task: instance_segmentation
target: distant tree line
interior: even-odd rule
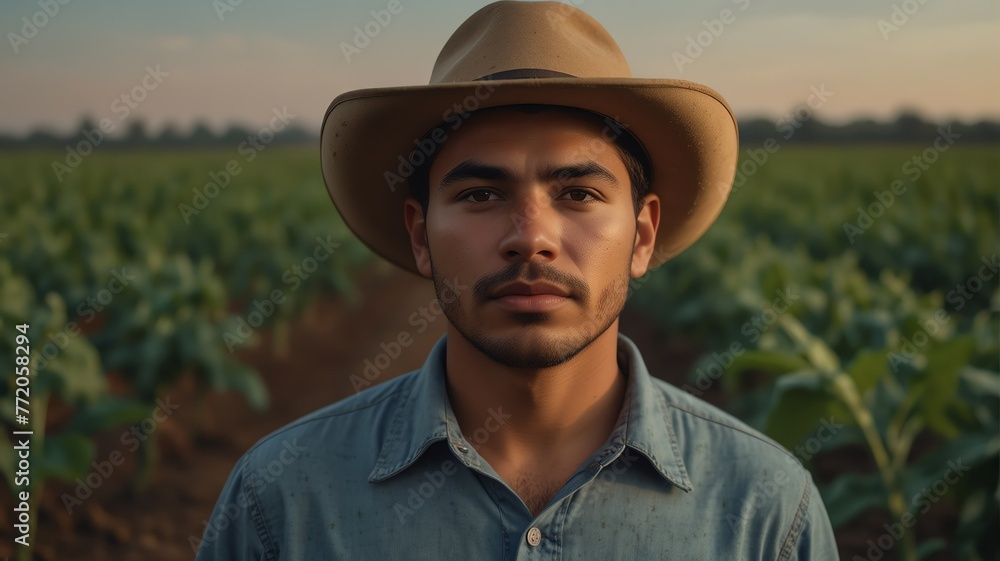
[[[970,123],[956,121],[940,123],[925,120],[915,112],[902,112],[895,119],[884,121],[864,119],[836,125],[823,122],[807,111],[798,111],[776,120],[765,118],[739,119],[740,143],[747,145],[761,144],[772,140],[782,143],[844,144],[849,143],[924,143],[939,135],[942,127],[960,135],[961,143],[1000,143],[1000,123],[986,120]],[[146,123],[140,120],[132,120],[125,126],[123,131],[100,136],[102,148],[129,150],[142,149],[235,148],[250,138],[259,135],[263,129],[234,125],[218,133],[203,122],[196,123],[189,131],[182,133],[177,126],[168,124],[155,134],[150,133]],[[0,135],[0,150],[43,149],[65,150],[82,142],[94,143],[94,132],[99,130],[101,124],[85,116],[74,134],[60,135],[39,129],[25,135]],[[305,145],[318,146],[318,133],[302,127],[290,126],[274,133],[268,144],[278,146]]]
[[[130,120],[121,132],[105,133],[108,127],[102,128],[102,123],[84,116],[74,134],[60,135],[44,130],[37,130],[22,136],[0,134],[0,150],[17,150],[22,149],[39,150],[48,149],[63,150],[74,147],[81,143],[89,143],[100,148],[128,150],[201,148],[236,148],[241,144],[261,136],[266,144],[273,146],[308,145],[318,146],[318,133],[291,124],[278,131],[234,125],[220,132],[214,131],[207,123],[197,122],[188,132],[182,132],[176,125],[168,124],[155,134],[151,134],[145,122],[140,120]]]
[[[787,143],[839,144],[852,143],[926,143],[949,129],[959,138],[962,144],[973,143],[1000,143],[1000,123],[986,120],[970,123],[955,121],[939,123],[925,120],[915,112],[902,112],[895,119],[881,122],[870,119],[862,119],[839,125],[825,123],[806,112],[795,112],[775,121],[762,118],[739,120],[740,144],[762,144],[772,139],[782,144]]]

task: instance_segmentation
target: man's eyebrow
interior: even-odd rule
[[[618,185],[618,179],[609,170],[597,163],[592,161],[588,161],[581,163],[551,168],[547,170],[542,174],[544,179],[566,181],[579,178],[596,177],[601,178],[614,185]]]
[[[444,188],[452,184],[463,180],[470,179],[497,180],[508,181],[513,180],[513,175],[509,169],[502,167],[494,166],[471,160],[467,160],[460,163],[444,175],[440,182],[440,187]]]
[[[444,175],[439,184],[442,189],[462,180],[475,179],[501,181],[511,181],[515,179],[514,174],[507,168],[487,164],[473,160],[466,160],[457,165]],[[580,178],[597,177],[617,186],[620,181],[607,169],[594,161],[588,161],[574,164],[548,168],[540,174],[540,179],[548,181],[558,180],[567,181]]]

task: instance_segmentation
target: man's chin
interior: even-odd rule
[[[489,359],[509,368],[522,369],[542,369],[557,366],[570,360],[586,348],[593,340],[568,339],[546,336],[544,328],[537,325],[520,328],[517,333],[503,336],[489,336],[459,331],[470,344]]]

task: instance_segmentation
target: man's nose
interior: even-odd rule
[[[509,262],[536,261],[552,262],[559,254],[560,226],[556,212],[547,196],[534,195],[525,198],[512,207],[509,217],[510,226],[498,248],[503,258]]]

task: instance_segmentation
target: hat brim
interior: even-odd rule
[[[640,141],[650,156],[652,172],[651,190],[661,199],[661,216],[651,268],[676,256],[700,238],[721,212],[733,184],[738,156],[737,123],[727,103],[717,92],[699,84],[680,80],[615,78],[549,78],[486,81],[355,90],[336,97],[327,111],[321,133],[321,156],[323,177],[332,200],[348,226],[372,251],[398,266],[418,274],[403,216],[403,203],[409,195],[410,158],[419,163],[421,137],[444,121],[446,136],[464,124],[463,114],[478,109],[520,104],[559,105],[584,109],[616,119]]]

